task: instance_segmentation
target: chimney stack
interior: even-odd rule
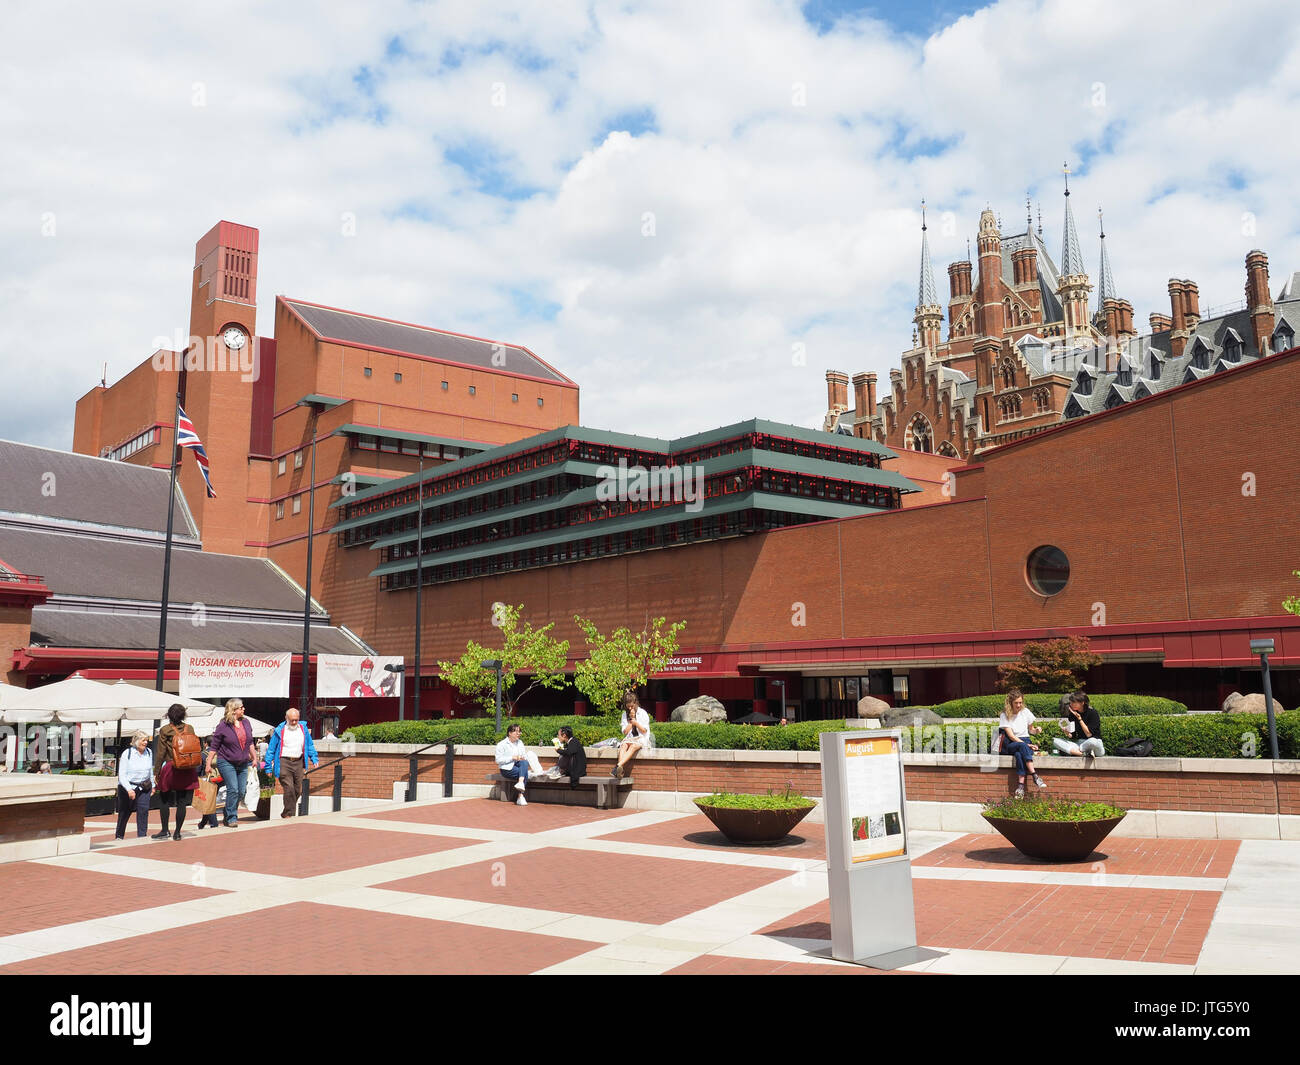
[[[840,371],[828,370],[826,374],[828,405],[828,411],[837,408],[841,411],[848,410],[848,390],[849,378],[847,374]]]
[[[1167,315],[1160,313],[1152,312],[1149,316],[1150,327],[1152,334],[1169,331],[1172,326],[1171,318]]]
[[[866,398],[866,406],[867,414],[873,418],[876,414],[876,390],[877,374],[873,372],[869,372],[865,374]]]
[[[1188,330],[1194,330],[1200,320],[1199,297],[1198,285],[1194,282],[1184,279],[1183,281],[1184,313]]]
[[[1136,332],[1133,322],[1133,307],[1129,301],[1122,299],[1115,300],[1117,311],[1117,336],[1124,338],[1135,336]]]
[[[950,295],[952,300],[958,300],[969,299],[972,293],[972,263],[968,260],[954,262],[949,265],[948,270],[950,281]]]
[[[1173,358],[1182,357],[1188,337],[1188,331],[1186,321],[1184,283],[1179,279],[1171,279],[1168,283],[1171,311],[1170,354]]]
[[[1273,353],[1267,349],[1275,326],[1274,307],[1270,291],[1268,257],[1263,251],[1257,249],[1251,251],[1246,258],[1247,279],[1246,286],[1246,302],[1252,325],[1256,350],[1260,356]]]
[[[867,417],[867,374],[861,372],[854,375],[852,380],[854,395],[854,407],[856,419],[860,420]]]

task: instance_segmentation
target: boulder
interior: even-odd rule
[[[884,712],[890,709],[889,704],[882,700],[871,696],[864,696],[857,703],[857,713],[860,718],[881,718]]]
[[[924,707],[889,707],[880,714],[881,727],[886,729],[943,724],[943,718],[932,710]]]
[[[710,696],[697,696],[672,711],[671,720],[675,722],[698,723],[708,724],[713,723],[724,723],[728,720],[725,707],[721,702]]]
[[[1226,713],[1252,713],[1263,714],[1267,712],[1265,697],[1262,693],[1254,693],[1245,695],[1235,692],[1226,697],[1221,710]],[[1283,712],[1283,705],[1274,697],[1273,706],[1275,714]]]

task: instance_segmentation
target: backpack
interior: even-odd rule
[[[172,738],[171,761],[173,768],[178,770],[197,769],[200,764],[200,744],[197,735],[192,732],[176,732]]]
[[[1141,738],[1131,738],[1114,750],[1114,755],[1125,757],[1146,757],[1151,754],[1154,744],[1149,739]]]

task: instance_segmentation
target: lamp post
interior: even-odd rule
[[[418,502],[417,534],[415,628],[413,712],[413,720],[419,720],[420,714],[421,646],[422,638],[422,605],[423,591],[422,568],[423,514],[423,458],[424,444],[420,442],[419,473],[416,490]]]
[[[502,660],[485,660],[480,663],[483,669],[495,671],[496,681],[496,731],[499,732],[501,728],[502,690]]]
[[[405,720],[404,713],[406,693],[406,685],[403,676],[406,668],[404,664],[402,665],[385,664],[384,669],[388,672],[399,675],[399,720]]]
[[[311,415],[311,455],[307,525],[307,547],[303,625],[303,645],[301,675],[300,713],[305,722],[308,716],[310,656],[310,622],[315,508],[316,452],[319,405],[309,401],[300,401],[298,405],[310,407]]]
[[[1260,656],[1264,693],[1272,759],[1276,761],[1279,757],[1279,753],[1275,723],[1268,655],[1274,652],[1274,642],[1271,638],[1250,640],[1250,651]]]

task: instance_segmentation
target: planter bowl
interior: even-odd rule
[[[983,814],[985,820],[1017,849],[1027,856],[1058,862],[1080,861],[1087,858],[1122,820],[1124,816],[1088,821],[1028,821],[996,817]]]
[[[814,806],[786,809],[745,809],[705,806],[695,799],[696,805],[730,841],[740,843],[770,843],[784,839],[797,824],[810,813]]]

